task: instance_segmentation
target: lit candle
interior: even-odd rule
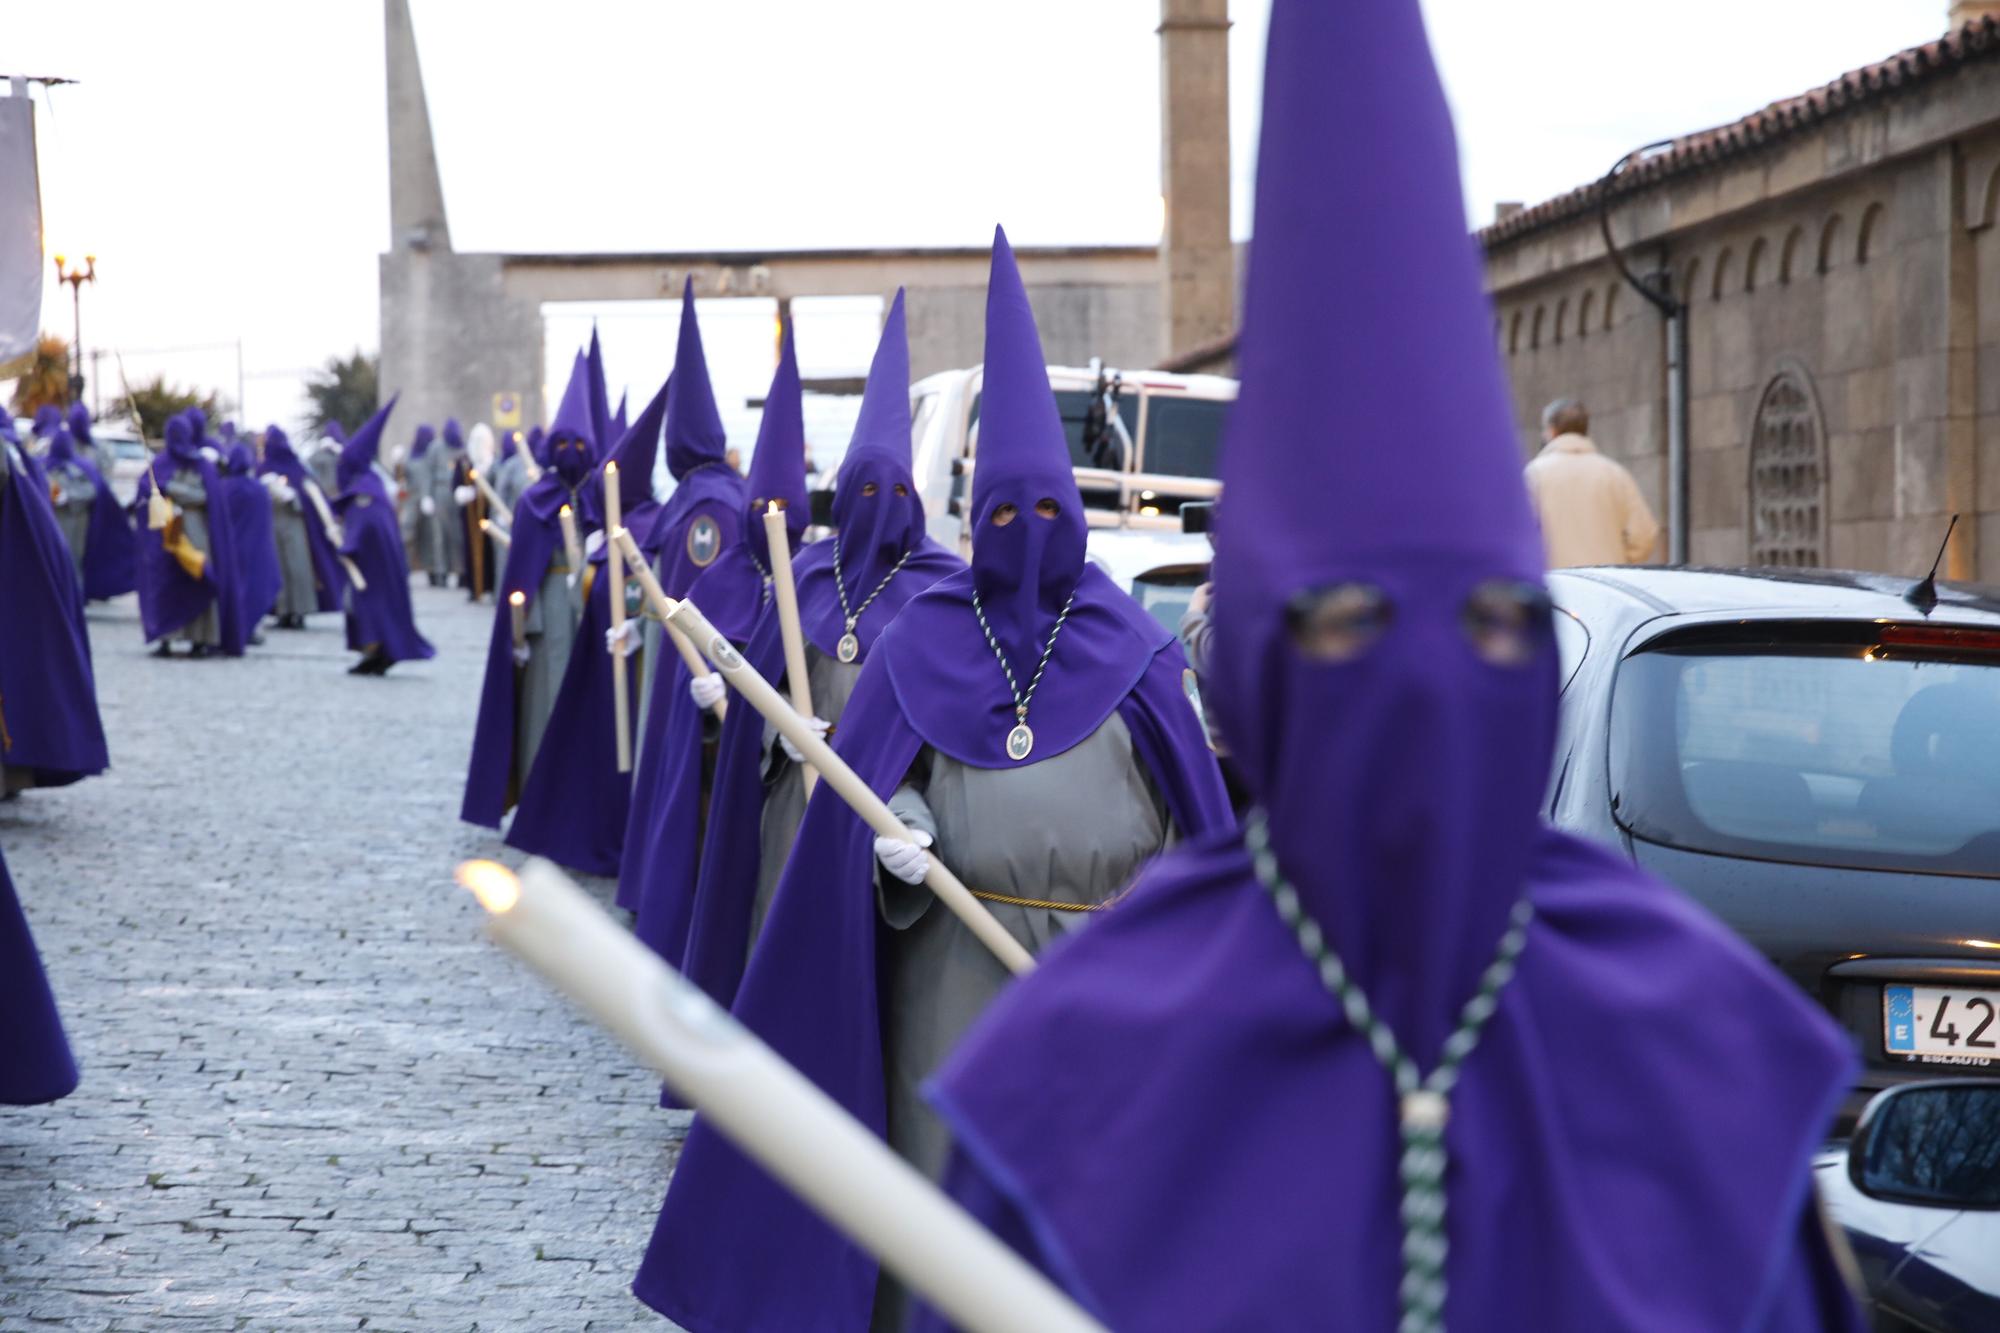
[[[804,718],[813,717],[813,709],[787,531],[782,506],[773,500],[763,516],[775,598],[779,614],[788,685],[793,708]],[[809,798],[816,782],[815,769],[807,764],[802,772],[805,791]]]
[[[508,597],[514,646],[518,649],[526,646],[527,633],[526,629],[525,594],[521,591],[515,591]]]
[[[626,624],[625,583],[621,550],[615,541],[607,541],[606,554],[607,591],[610,625],[616,635],[610,648],[616,740],[616,772],[629,774],[632,764],[632,742],[629,717],[629,680],[626,660],[623,650],[622,632]],[[604,499],[607,535],[614,535],[622,530],[622,509],[617,461],[605,462],[603,470]]]
[[[559,511],[559,519],[572,583],[580,579],[584,565],[584,560],[573,510],[570,505],[562,505]]]
[[[531,859],[518,877],[494,861],[461,864],[457,876],[487,910],[489,935],[534,968],[663,1077],[708,1123],[959,1326],[978,1333],[1104,1333],[1100,1325],[812,1083],[607,915],[590,897],[547,862]]]

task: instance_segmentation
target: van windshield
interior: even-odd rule
[[[1693,850],[1808,864],[2000,877],[2000,659],[1884,656],[1853,645],[1708,646],[1636,652],[1620,668],[1612,703],[1610,759],[1616,817],[1634,837]]]
[[[1155,395],[1149,397],[1142,469],[1149,473],[1187,477],[1212,478],[1219,477],[1219,448],[1229,403],[1225,401]]]

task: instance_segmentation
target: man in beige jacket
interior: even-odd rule
[[[1525,467],[1525,482],[1540,521],[1549,567],[1639,564],[1653,558],[1660,528],[1628,469],[1598,451],[1587,435],[1589,420],[1586,405],[1574,399],[1556,399],[1543,412],[1545,446]]]

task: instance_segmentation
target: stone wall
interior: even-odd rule
[[[469,430],[474,423],[493,420],[493,394],[507,391],[521,396],[523,423],[543,422],[554,405],[542,403],[543,325],[539,302],[511,296],[504,289],[502,256],[399,249],[379,256],[382,326],[380,383],[383,396],[402,393],[384,448],[385,462],[399,458],[419,422],[439,423],[454,416]]]
[[[1731,162],[1672,178],[1618,205],[1616,232],[1636,270],[1666,267],[1690,302],[1690,556],[1698,563],[1791,563],[1921,573],[1935,554],[1951,512],[1963,514],[1947,567],[1952,576],[2000,582],[2000,227],[2000,67],[1990,62],[1838,117]],[[1664,319],[1616,275],[1604,252],[1594,211],[1487,247],[1498,343],[1512,379],[1525,452],[1539,446],[1539,409],[1554,396],[1580,396],[1591,405],[1598,444],[1627,463],[1664,519],[1666,483]]]

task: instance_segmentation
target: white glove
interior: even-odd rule
[[[590,559],[600,549],[604,546],[605,538],[603,529],[590,531],[585,538],[583,547],[586,560]]]
[[[518,667],[525,667],[531,659],[532,651],[528,644],[520,644],[513,647],[512,652],[514,664]]]
[[[472,485],[462,485],[455,488],[453,494],[455,503],[462,508],[471,505],[477,496],[477,490]]]
[[[794,764],[805,764],[805,759],[789,737],[779,732],[778,739],[781,749]],[[807,722],[823,741],[830,727],[830,723],[817,717],[811,717]]]
[[[419,498],[420,513],[426,517],[433,516],[436,508],[434,499],[428,495]]]
[[[604,635],[608,651],[627,658],[638,651],[642,643],[639,633],[639,621],[627,619],[621,626],[607,630]]]
[[[920,830],[909,830],[914,842],[877,836],[874,840],[874,851],[877,858],[888,873],[905,884],[914,885],[922,882],[926,876],[930,865],[930,857],[925,849],[932,844],[931,835]]]
[[[725,683],[719,675],[712,673],[692,677],[689,688],[691,696],[699,708],[711,709],[722,699],[726,691]],[[629,627],[634,622],[627,622]]]
[[[212,463],[221,463],[221,453],[212,446],[202,446],[198,451],[200,456]]]

